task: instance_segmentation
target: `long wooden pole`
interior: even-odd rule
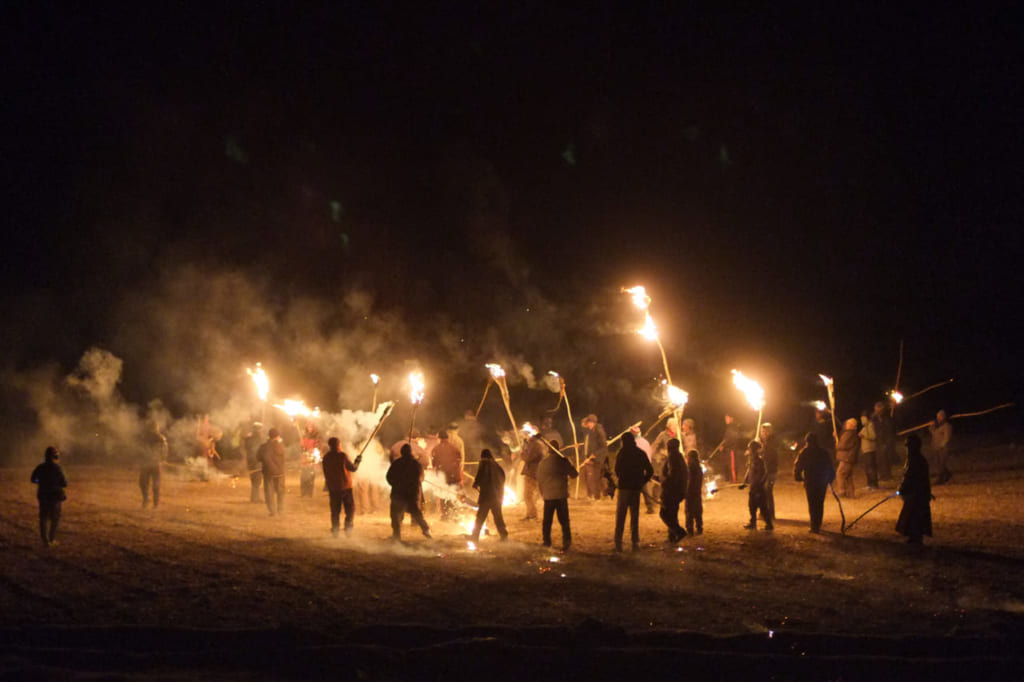
[[[954,419],[968,417],[979,416],[1002,409],[1013,407],[1016,403],[1006,403],[988,409],[974,412],[957,414],[947,418],[947,421]],[[933,423],[930,421],[914,427],[898,432],[897,435],[900,436],[925,428]]]

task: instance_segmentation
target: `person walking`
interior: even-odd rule
[[[338,438],[332,436],[328,441],[328,450],[322,458],[321,465],[325,482],[329,495],[331,526],[332,535],[337,537],[339,533],[341,508],[345,510],[345,531],[346,535],[350,534],[353,528],[354,511],[353,482],[351,474],[357,471],[362,459],[362,455],[358,455],[353,462],[348,454],[340,450],[340,442]]]
[[[400,447],[400,456],[391,463],[385,478],[392,488],[391,493],[390,514],[393,540],[401,541],[401,524],[407,512],[415,524],[419,526],[424,537],[431,538],[430,528],[423,516],[419,504],[423,474],[423,468],[413,454],[412,448],[408,442]]]
[[[622,445],[615,462],[615,474],[618,480],[615,530],[614,535],[615,550],[621,553],[625,519],[628,511],[630,518],[631,546],[634,551],[639,550],[639,506],[642,488],[653,476],[653,468],[647,454],[636,445],[635,438],[630,431],[621,436]],[[678,501],[675,506],[678,514]],[[675,449],[678,453],[678,441]]]
[[[750,521],[744,528],[751,530],[756,530],[757,513],[760,512],[765,520],[765,530],[773,530],[774,526],[766,507],[766,494],[765,490],[767,479],[766,465],[761,453],[761,444],[755,440],[749,443],[747,451],[747,470],[741,489],[749,487],[748,502]]]
[[[554,450],[547,451],[538,466],[537,478],[539,490],[544,501],[542,524],[542,540],[545,547],[551,547],[551,534],[553,519],[556,514],[562,530],[563,551],[569,551],[572,541],[568,503],[569,492],[568,479],[579,477],[579,473],[570,461],[558,452],[559,445],[558,441],[549,441]]]
[[[37,466],[31,474],[30,481],[37,486],[37,497],[39,509],[39,529],[42,542],[44,546],[49,547],[56,544],[55,538],[61,515],[62,502],[66,500],[67,479],[60,465],[60,454],[56,447],[51,446],[46,448],[44,455],[44,462]]]
[[[486,448],[481,451],[477,475],[472,487],[479,491],[478,508],[471,539],[474,543],[478,542],[481,531],[489,513],[493,516],[495,525],[502,540],[507,540],[508,532],[503,518],[502,507],[505,484],[505,473],[499,464],[494,460],[492,452]]]
[[[150,490],[152,491],[152,501],[154,510],[158,506],[160,493],[162,463],[166,460],[168,449],[167,441],[156,422],[149,422],[144,439],[143,449],[140,456],[140,466],[139,485],[142,495],[142,508],[146,507],[148,503]]]
[[[263,425],[259,422],[253,422],[250,432],[243,441],[246,458],[247,470],[250,478],[251,486],[250,503],[259,503],[263,501],[261,491],[263,480],[262,465],[259,454],[261,445],[263,441]]]
[[[661,474],[661,483],[662,489],[660,511],[659,516],[668,529],[668,543],[675,543],[685,537],[687,533],[679,523],[678,517],[679,507],[687,495],[688,481],[688,471],[680,447],[679,439],[673,439],[668,440],[667,449],[668,455]]]
[[[828,487],[835,477],[830,455],[826,450],[818,445],[817,435],[812,432],[806,435],[804,448],[800,451],[794,464],[794,477],[796,481],[804,483],[810,519],[810,533],[820,533],[823,520],[823,510],[825,497]]]

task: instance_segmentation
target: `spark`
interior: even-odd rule
[[[824,412],[828,408],[825,402],[821,400],[814,400],[811,404],[816,410]]]
[[[548,559],[550,563],[558,563],[560,562],[560,558],[556,556],[552,556]]]
[[[477,547],[475,543],[471,541],[467,541],[467,549],[470,551],[476,551]]]
[[[889,394],[891,398],[896,404],[900,404],[904,399],[903,394],[897,390],[893,389]]]

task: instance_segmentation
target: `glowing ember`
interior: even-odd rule
[[[538,433],[538,429],[529,422],[525,422],[521,427],[521,431],[528,437],[534,436]]]
[[[631,288],[622,288],[622,293],[629,293],[632,297],[634,305],[643,310],[647,310],[651,302],[651,298],[646,293],[645,287],[641,286],[635,286]]]
[[[251,369],[247,368],[247,372],[252,378],[256,386],[260,400],[266,401],[269,393],[269,381],[267,376],[260,363],[257,363],[255,371]]]
[[[558,563],[560,562],[560,558],[556,556],[552,556],[548,559],[550,563]]]
[[[821,400],[816,400],[811,403],[816,410],[820,411],[824,411],[828,408],[825,402]]]
[[[718,492],[717,480],[712,480],[705,483],[705,499],[711,499]]]
[[[901,403],[904,399],[904,396],[898,390],[894,390],[889,393],[892,400],[897,404]]]
[[[644,326],[639,329],[638,333],[646,339],[657,341],[659,337],[658,328],[649,314],[650,313],[645,313],[645,319]]]
[[[471,541],[467,541],[467,549],[470,551],[476,551],[477,547],[475,543]]]
[[[513,489],[508,486],[505,486],[504,491],[503,501],[503,505],[514,505],[519,502],[518,497]]]
[[[734,385],[743,393],[753,409],[758,410],[763,409],[765,403],[764,390],[757,382],[746,377],[739,371],[733,368],[732,372]]]
[[[411,388],[410,393],[410,400],[415,405],[421,404],[424,398],[424,390],[425,386],[423,376],[421,372],[412,372],[409,376],[409,383]]]
[[[505,377],[505,372],[503,368],[499,364],[495,363],[489,363],[485,366],[490,372],[492,377],[497,380],[498,379]]]
[[[375,386],[379,384],[379,381],[380,377],[376,374],[371,374],[370,377],[372,382]]]
[[[283,404],[275,404],[274,407],[280,409],[293,418],[297,416],[301,416],[308,417],[312,415],[311,411],[304,403],[304,401],[300,400],[286,399]]]
[[[680,408],[686,405],[688,401],[688,393],[684,390],[673,385],[668,385],[666,390],[669,402],[677,408]]]

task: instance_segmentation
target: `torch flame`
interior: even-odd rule
[[[376,374],[370,374],[370,377],[372,382],[375,386],[379,384],[379,381],[380,377]]]
[[[280,409],[293,418],[299,416],[310,417],[312,413],[302,400],[286,399],[283,405],[277,404],[273,406]]]
[[[322,458],[321,453],[319,448],[314,448],[310,455],[311,462],[315,464],[320,462]]]
[[[757,382],[746,377],[739,371],[733,368],[732,372],[734,385],[743,393],[753,409],[758,410],[763,409],[765,403],[764,392],[763,388]]]
[[[653,319],[649,314],[645,312],[645,321],[643,327],[638,330],[638,333],[646,339],[649,340],[657,341],[659,337],[658,329]]]
[[[504,489],[503,505],[515,505],[519,502],[518,497],[512,488],[505,486]]]
[[[828,408],[825,402],[821,400],[816,400],[811,403],[816,410],[824,412]]]
[[[894,389],[890,392],[890,396],[895,403],[898,404],[904,400],[904,396],[899,391]]]
[[[409,376],[409,381],[411,389],[410,394],[410,400],[415,405],[421,404],[424,398],[424,380],[421,372],[411,372]]]
[[[643,310],[647,310],[651,302],[651,298],[646,293],[645,287],[638,285],[628,289],[623,287],[621,290],[623,293],[627,293],[631,295],[635,306]]]
[[[258,361],[255,371],[247,367],[247,372],[252,378],[256,386],[260,400],[266,401],[269,393],[269,381],[267,375]]]
[[[488,363],[484,366],[490,371],[492,377],[496,380],[505,377],[505,372],[501,365],[496,363]]]
[[[819,376],[823,382],[826,387],[833,385],[834,381],[833,378],[827,376],[823,374],[819,374]]]
[[[529,422],[525,422],[521,427],[521,431],[529,437],[535,436],[538,432],[538,429]]]
[[[549,371],[548,374],[556,378],[560,378],[560,374],[554,371]]]
[[[684,390],[673,385],[667,385],[666,391],[669,402],[677,408],[680,408],[686,405],[688,401],[688,393]]]

